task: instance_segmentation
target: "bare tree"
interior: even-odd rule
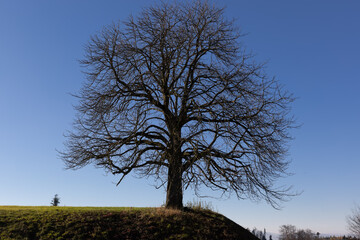
[[[295,226],[291,225],[284,225],[280,226],[280,234],[279,239],[282,240],[296,240],[297,238],[297,230]]]
[[[300,240],[311,240],[315,239],[315,233],[310,230],[311,229],[307,229],[305,230],[301,229],[297,231],[297,238],[295,239]]]
[[[352,234],[353,234],[358,238],[360,238],[360,206],[355,206],[352,212],[352,215],[347,217],[348,228]]]
[[[280,234],[279,239],[282,240],[312,240],[320,237],[317,236],[317,238],[315,234],[312,230],[308,229],[304,230],[305,229],[297,229],[295,226],[291,225],[284,225],[280,226]]]
[[[87,81],[78,95],[80,102],[76,109],[78,113],[74,131],[67,135],[66,150],[60,154],[69,169],[76,169],[91,163],[121,177],[118,183],[132,171],[143,176],[154,175],[158,181],[159,186],[167,184],[166,208],[182,208],[183,190],[191,186],[197,193],[200,185],[228,193],[234,192],[238,198],[264,199],[275,206],[289,194],[288,189],[274,187],[275,180],[285,175],[288,163],[285,159],[289,137],[288,129],[293,125],[292,118],[288,116],[289,106],[293,99],[273,78],[268,78],[263,70],[263,65],[253,63],[252,57],[244,52],[239,40],[241,35],[232,22],[224,18],[223,9],[214,6],[205,1],[196,1],[183,4],[176,2],[172,4],[166,3],[147,8],[136,18],[130,17],[127,21],[104,28],[102,32],[92,38],[86,49],[87,53],[82,63],[87,70]]]

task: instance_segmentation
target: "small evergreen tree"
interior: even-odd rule
[[[55,195],[51,202],[51,206],[58,206],[60,203],[60,197],[59,199],[58,194],[55,194]]]
[[[266,237],[266,229],[264,228],[263,236],[262,236],[261,240],[267,240]]]

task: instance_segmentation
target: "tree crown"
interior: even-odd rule
[[[165,3],[144,9],[138,17],[130,17],[127,21],[104,28],[102,32],[92,37],[86,49],[86,56],[81,63],[87,70],[87,81],[79,94],[80,104],[76,107],[78,114],[75,124],[75,131],[70,133],[66,144],[67,150],[61,155],[68,168],[79,168],[91,163],[112,173],[121,175],[119,183],[127,174],[134,171],[142,175],[153,175],[163,183],[169,182],[176,174],[181,177],[182,187],[186,188],[192,186],[197,190],[200,185],[225,192],[233,192],[240,198],[264,199],[275,206],[277,201],[288,195],[288,189],[274,188],[274,180],[285,175],[288,163],[285,159],[287,151],[287,142],[290,138],[288,130],[293,126],[293,119],[288,116],[293,98],[278,83],[274,78],[268,78],[263,70],[263,65],[254,63],[251,55],[245,53],[240,44],[241,35],[232,21],[225,19],[223,9],[216,7],[205,1],[195,1],[190,4],[175,3],[171,4]]]

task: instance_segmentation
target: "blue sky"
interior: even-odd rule
[[[288,157],[293,161],[289,170],[295,175],[279,181],[279,184],[294,185],[294,190],[303,191],[301,195],[283,204],[283,209],[279,211],[264,202],[256,203],[247,200],[206,198],[218,211],[245,227],[266,228],[268,232],[277,232],[280,225],[292,224],[300,228],[308,228],[321,233],[347,234],[346,219],[355,203],[360,203],[360,156],[359,152],[360,144],[360,70],[360,2],[353,0],[344,1],[322,0],[313,1],[217,0],[219,6],[227,6],[226,17],[236,18],[236,23],[247,35],[242,39],[248,50],[256,55],[255,60],[259,62],[267,61],[266,73],[274,76],[298,98],[293,105],[293,113],[302,127],[293,131],[293,139]],[[152,1],[141,0],[101,1],[88,0],[40,1],[0,0],[0,205],[48,205],[55,192],[61,197],[61,205],[74,206],[160,206],[165,200],[165,191],[154,189],[152,178],[146,179],[129,178],[116,188],[117,178],[91,166],[76,171],[64,170],[64,164],[58,157],[55,149],[63,149],[63,134],[70,129],[75,113],[72,107],[78,101],[68,93],[77,93],[85,78],[77,61],[83,58],[85,45],[91,36],[113,21],[124,20],[131,14],[136,15],[142,8],[150,5]],[[195,199],[193,192],[187,190],[184,197],[185,202]]]

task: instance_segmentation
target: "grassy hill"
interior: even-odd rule
[[[108,207],[31,207],[9,206],[0,206],[0,239],[212,239],[224,239],[257,240],[252,234],[237,224],[220,214],[208,210],[194,209],[188,209],[184,212],[173,210],[168,210],[161,208],[130,208]]]

